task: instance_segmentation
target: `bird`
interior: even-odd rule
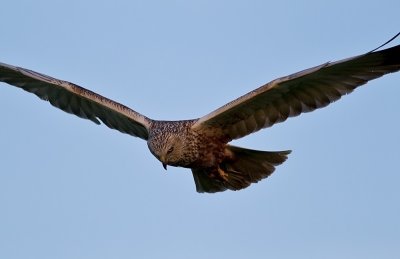
[[[275,171],[275,167],[285,162],[291,151],[266,151],[243,148],[229,144],[232,140],[241,138],[260,130],[284,121],[289,118],[327,106],[369,81],[400,70],[400,45],[384,49],[380,49],[400,34],[399,33],[389,41],[370,52],[333,62],[328,62],[285,76],[275,79],[199,118],[179,121],[151,119],[128,107],[78,85],[27,69],[0,62],[0,81],[32,93],[56,107],[66,112],[99,124],[103,123],[110,128],[145,140],[150,151],[162,164],[166,171],[167,166],[181,167],[191,169],[197,193],[214,193],[229,190],[235,191],[243,189],[269,176]]]

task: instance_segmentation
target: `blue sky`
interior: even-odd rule
[[[235,145],[264,150],[294,150],[289,158],[270,178],[239,192],[227,192],[211,195],[197,194],[190,170],[170,167],[166,173],[160,164],[150,153],[145,142],[59,111],[32,95],[5,84],[0,84],[0,258],[245,258],[394,258],[400,256],[400,196],[399,137],[400,127],[398,104],[400,72],[371,82],[329,107],[297,117],[234,142]],[[380,45],[399,31],[400,1],[277,1],[273,3],[262,1],[17,1],[2,3],[0,57],[0,62],[21,66],[76,83],[122,103],[154,119],[187,119],[199,117],[271,80],[327,61],[341,59],[368,51]]]

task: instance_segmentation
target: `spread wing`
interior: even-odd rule
[[[66,81],[53,78],[30,70],[1,63],[0,64],[0,81],[13,85],[36,95],[40,98],[49,102],[54,106],[66,112],[77,115],[79,117],[90,120],[97,124],[100,124],[100,120],[110,128],[144,139],[148,139],[148,130],[151,123],[150,119],[121,104],[113,101],[86,89]]]
[[[335,62],[327,63],[284,77],[274,80],[246,94],[199,119],[192,127],[195,130],[235,139],[245,136],[266,127],[270,127],[276,123],[284,121],[288,118],[323,107],[339,99],[344,95],[349,93],[359,86],[388,73],[400,71],[400,45],[397,46],[383,50],[377,51]]]

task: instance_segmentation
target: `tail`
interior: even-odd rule
[[[224,191],[228,189],[233,190],[239,190],[248,187],[250,184],[255,183],[267,177],[273,173],[275,169],[275,166],[282,164],[287,159],[287,155],[291,153],[291,151],[285,151],[273,152],[253,150],[227,145],[226,150],[227,158],[220,164],[218,168],[196,168],[192,170],[197,192],[205,192],[212,193]]]

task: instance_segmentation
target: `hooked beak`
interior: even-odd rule
[[[160,160],[162,164],[164,169],[167,170],[167,164],[165,160],[166,160],[165,157],[166,156],[162,156],[158,159]]]

